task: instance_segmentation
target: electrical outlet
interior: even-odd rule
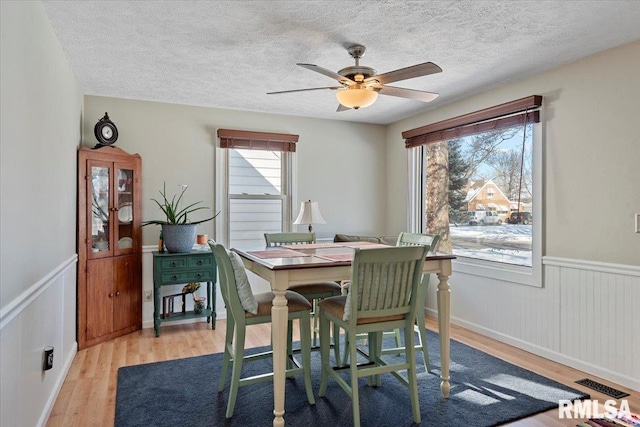
[[[640,213],[636,213],[635,216],[635,233],[640,233]]]
[[[46,346],[44,350],[43,365],[43,370],[48,370],[52,369],[53,365],[53,363],[54,347],[50,346]]]
[[[152,291],[150,290],[145,290],[144,293],[144,302],[151,302],[152,300]]]

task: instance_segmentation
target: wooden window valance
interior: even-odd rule
[[[299,135],[246,131],[240,130],[218,129],[217,134],[220,139],[220,148],[246,149],[275,151],[288,152],[296,152],[296,143],[299,139]]]
[[[542,95],[534,95],[456,117],[403,132],[402,136],[405,140],[406,149],[439,141],[452,139],[489,131],[511,127],[525,124],[525,118],[527,123],[537,123],[541,120],[538,109],[542,104]]]

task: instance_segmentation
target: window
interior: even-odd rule
[[[264,247],[264,233],[288,231],[291,215],[291,166],[295,144],[283,140],[294,137],[297,142],[297,135],[270,134],[254,132],[236,131],[220,129],[218,132],[223,150],[223,174],[220,178],[224,182],[226,205],[224,222],[225,229],[221,240],[228,242],[228,247],[249,248]]]
[[[530,97],[467,115],[475,121],[464,123],[464,116],[405,132],[412,166],[410,178],[413,198],[411,206],[414,231],[440,235],[442,239],[437,251],[455,254],[457,270],[532,285],[541,286],[541,256],[539,203],[541,199],[541,185],[539,111],[530,111],[541,104],[541,97]],[[489,110],[492,117],[482,119],[482,113]],[[496,115],[496,109],[502,108],[506,111]]]

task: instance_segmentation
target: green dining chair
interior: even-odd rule
[[[425,320],[425,300],[429,283],[430,273],[422,276],[422,284],[419,289],[419,302],[416,309],[416,324],[418,328],[418,341],[415,346],[415,350],[422,351],[426,372],[431,372],[427,346]],[[427,247],[429,251],[434,252],[439,240],[439,235],[433,235],[405,232],[401,232],[397,240],[396,246],[423,246]],[[392,354],[397,353],[401,346],[397,344],[396,348],[387,348],[382,350],[383,354]],[[400,336],[400,331],[396,329],[395,333]]]
[[[218,391],[221,392],[225,389],[228,367],[232,365],[230,388],[225,418],[232,418],[239,388],[273,378],[273,372],[247,377],[241,377],[243,363],[274,356],[271,351],[245,356],[244,352],[245,348],[246,326],[272,322],[271,313],[272,302],[275,296],[272,291],[253,295],[242,261],[235,252],[229,252],[221,245],[210,239],[209,244],[214,254],[219,271],[220,288],[227,310],[225,347]],[[294,318],[299,321],[301,344],[302,366],[285,370],[288,378],[302,373],[309,404],[315,404],[310,375],[311,362],[310,353],[310,317],[311,305],[306,298],[295,292],[287,291],[285,296],[288,302],[288,330],[292,328]],[[291,355],[291,343],[289,339],[288,351]]]
[[[347,295],[327,298],[319,302],[321,357],[322,370],[319,396],[325,396],[328,386],[328,378],[332,377],[352,399],[354,427],[360,427],[359,397],[358,386],[359,378],[368,377],[370,386],[375,380],[375,385],[381,386],[380,373],[391,373],[403,384],[408,387],[411,403],[414,422],[419,424],[421,419],[416,376],[416,365],[413,326],[415,321],[423,265],[428,248],[424,246],[396,247],[364,249],[355,249],[354,259],[352,265],[352,278]],[[369,346],[368,363],[357,365],[357,350],[354,344],[350,349],[350,363],[348,367],[350,374],[350,383],[339,374],[342,369],[335,369],[330,365],[328,341],[331,323],[337,324],[344,329],[351,342],[355,342],[358,334],[367,333]],[[380,349],[383,331],[397,328],[403,329],[406,346],[402,349],[406,359],[400,363],[394,359],[383,360]],[[397,371],[406,371],[406,376],[400,375]]]
[[[302,295],[313,304],[311,313],[313,325],[312,343],[313,347],[317,347],[318,326],[317,307],[318,302],[324,298],[341,295],[342,291],[342,287],[336,282],[328,281],[308,284],[292,285],[288,289],[296,292]],[[316,236],[314,232],[287,232],[283,233],[264,233],[266,246],[270,247],[275,246],[303,244],[309,244],[316,243]],[[339,328],[334,328],[334,348],[336,360],[339,360],[339,335]]]
[[[423,301],[417,305],[416,323],[418,330],[418,340],[414,349],[422,351],[425,368],[427,372],[431,373],[426,337],[425,316],[424,303],[426,296],[430,275],[423,275],[422,281],[422,285],[419,290],[419,301]],[[396,246],[426,246],[428,250],[433,252],[439,240],[439,236],[415,233],[403,232],[398,236]],[[395,347],[381,349],[382,354],[401,354],[403,349],[400,329],[396,329],[392,331],[386,331],[382,337],[392,337],[395,341]],[[349,341],[346,339],[345,348],[345,352],[342,363],[347,365],[349,354]],[[360,335],[359,339],[364,338]]]

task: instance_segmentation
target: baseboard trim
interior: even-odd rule
[[[45,426],[54,406],[56,400],[68,374],[78,350],[77,342],[74,342],[71,350],[65,361],[62,371],[57,379],[51,394],[50,395],[43,410],[37,425],[38,427]]]
[[[32,302],[55,282],[60,276],[66,272],[69,267],[77,262],[78,258],[77,254],[73,254],[70,258],[65,261],[45,276],[22,293],[16,298],[0,310],[0,331]]]
[[[164,323],[165,326],[194,323],[207,321],[203,318],[194,318],[192,319],[180,320]],[[142,329],[149,329],[154,328],[154,323],[153,319],[149,320],[144,320],[142,324]],[[220,312],[216,312],[216,320],[226,320],[227,316],[225,311]],[[162,329],[162,323],[160,327]],[[216,324],[216,330],[218,327]]]
[[[464,328],[488,337],[534,354],[582,371],[589,374],[608,380],[636,391],[640,391],[640,379],[627,377],[613,371],[606,369],[597,366],[527,342],[462,319],[451,316],[451,323]],[[427,314],[437,319],[437,310],[425,307]]]

